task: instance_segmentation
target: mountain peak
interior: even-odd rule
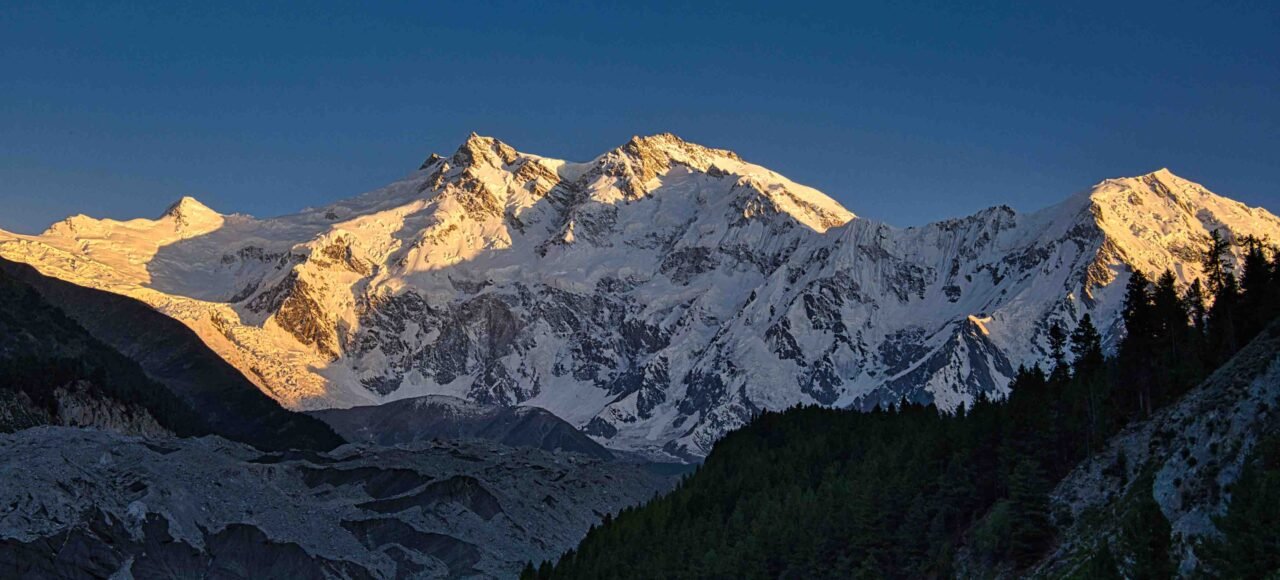
[[[1147,182],[1158,181],[1165,183],[1191,183],[1190,181],[1174,173],[1165,166],[1156,170],[1143,174],[1127,178],[1119,178],[1122,180],[1126,179],[1135,180],[1139,180]]]
[[[184,196],[168,207],[162,216],[163,217],[190,218],[198,216],[216,216],[221,214],[219,214],[193,197],[189,196]]]
[[[520,155],[515,149],[495,138],[491,137],[481,136],[472,131],[468,138],[457,150],[451,158],[453,165],[471,166],[482,163],[495,166],[508,165],[514,162]]]
[[[669,132],[645,136],[634,136],[620,149],[637,157],[647,157],[658,155],[680,160],[692,158],[725,157],[736,160],[741,160],[737,154],[728,150],[710,148],[687,141]]]
[[[1085,192],[1084,196],[1094,204],[1107,202],[1137,204],[1143,199],[1153,196],[1179,201],[1183,205],[1196,199],[1207,196],[1215,198],[1219,197],[1197,184],[1176,175],[1167,168],[1160,169],[1136,176],[1111,178],[1104,180]]]
[[[169,218],[184,235],[194,235],[215,229],[223,224],[224,216],[190,196],[184,196],[169,207],[161,217],[162,221]]]
[[[1153,171],[1136,178],[1147,183],[1158,183],[1168,187],[1177,187],[1182,184],[1190,184],[1191,182],[1173,173],[1167,168],[1162,168]]]
[[[632,144],[665,145],[686,145],[691,144],[673,133],[667,132],[644,136],[640,135],[633,135],[628,143]]]
[[[1076,199],[1085,201],[1083,207],[1088,219],[1107,237],[1108,259],[1124,261],[1129,267],[1152,275],[1172,268],[1186,283],[1199,274],[1198,255],[1204,239],[1210,232],[1226,229],[1236,236],[1272,236],[1280,226],[1280,220],[1263,208],[1253,208],[1213,192],[1199,184],[1176,175],[1165,167],[1142,175],[1104,180]],[[1176,260],[1190,260],[1179,266]]]

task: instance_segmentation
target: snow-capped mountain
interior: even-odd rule
[[[1053,319],[1070,325],[1088,311],[1110,341],[1117,339],[1120,297],[1131,268],[1152,275],[1171,267],[1185,284],[1200,275],[1197,252],[1209,230],[1280,239],[1280,219],[1262,209],[1246,207],[1163,170],[1138,177],[1108,180],[1053,207],[1025,215],[1000,206],[967,217],[904,230],[857,217],[827,196],[723,150],[705,148],[668,135],[637,138],[584,164],[520,153],[498,140],[473,135],[451,157],[432,156],[404,180],[345,201],[272,220],[221,214],[185,197],[156,220],[112,221],[75,216],[34,237],[0,233],[0,256],[33,264],[45,274],[139,298],[193,328],[215,350],[286,407],[306,410],[373,404],[434,393],[490,404],[543,406],[611,447],[695,457],[757,410],[804,403],[864,407],[907,398],[951,409],[982,394],[1001,395],[1016,366],[1045,358],[1045,332]]]

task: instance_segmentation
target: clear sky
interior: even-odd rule
[[[636,135],[670,131],[696,143],[725,148],[830,194],[857,214],[908,226],[1004,203],[1025,211],[1042,207],[1108,177],[1142,174],[1165,166],[1222,194],[1280,213],[1280,2],[850,2],[819,4],[802,2],[578,3],[522,2],[297,3],[289,8],[266,2],[65,2],[9,0],[0,5],[0,228],[32,233],[74,212],[117,218],[157,215],[180,195],[193,195],[219,211],[277,216],[370,190],[411,172],[430,152],[450,153],[472,131],[497,137],[524,151],[582,162]]]

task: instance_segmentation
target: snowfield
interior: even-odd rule
[[[1107,180],[1050,208],[1024,215],[1002,205],[959,219],[902,229],[858,217],[824,194],[724,151],[687,143],[670,134],[639,138],[583,164],[520,153],[496,139],[472,135],[451,157],[432,156],[416,172],[381,189],[298,214],[268,219],[222,214],[185,197],[156,220],[117,221],[73,216],[35,237],[0,232],[0,256],[33,265],[46,275],[138,298],[193,328],[208,345],[284,406],[304,410],[357,406],[439,393],[486,404],[542,406],[610,447],[684,459],[703,456],[720,436],[748,420],[753,412],[805,403],[863,408],[908,399],[952,409],[983,395],[1001,397],[1016,367],[1045,360],[1047,327],[1056,320],[1069,328],[1089,312],[1110,346],[1117,340],[1121,293],[1131,270],[1152,276],[1171,268],[1184,286],[1200,275],[1198,252],[1209,231],[1280,240],[1280,219],[1260,208],[1247,207],[1163,170],[1136,177]]]

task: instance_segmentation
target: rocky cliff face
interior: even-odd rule
[[[348,446],[331,453],[296,452],[266,453],[216,437],[189,439],[129,437],[104,431],[40,427],[0,436],[0,551],[0,575],[7,577],[234,577],[415,578],[514,577],[524,562],[553,558],[574,545],[602,517],[649,498],[674,482],[635,464],[605,462],[577,454],[555,454],[528,448],[517,449],[484,442],[426,442],[396,449]]]
[[[348,408],[437,393],[493,405],[531,405],[548,409],[611,447],[684,457],[704,455],[714,441],[758,410],[807,403],[866,408],[904,398],[951,409],[980,395],[1002,396],[1014,368],[1045,358],[1047,328],[1055,320],[1070,326],[1090,312],[1110,344],[1117,338],[1122,285],[1133,269],[1152,275],[1171,267],[1185,284],[1200,274],[1195,251],[1209,230],[1280,239],[1280,220],[1261,209],[1245,207],[1163,170],[1139,177],[1107,180],[1052,207],[1026,215],[998,206],[967,217],[902,230],[857,217],[826,196],[726,151],[690,144],[670,135],[637,138],[586,163],[570,163],[520,152],[497,140],[473,135],[451,156],[432,155],[417,172],[380,190],[299,214],[267,220],[217,214],[193,201],[181,202],[157,220],[112,221],[75,217],[38,236],[0,235],[0,256],[29,263],[50,275],[133,296],[192,327],[208,345],[278,401],[294,409]]]

